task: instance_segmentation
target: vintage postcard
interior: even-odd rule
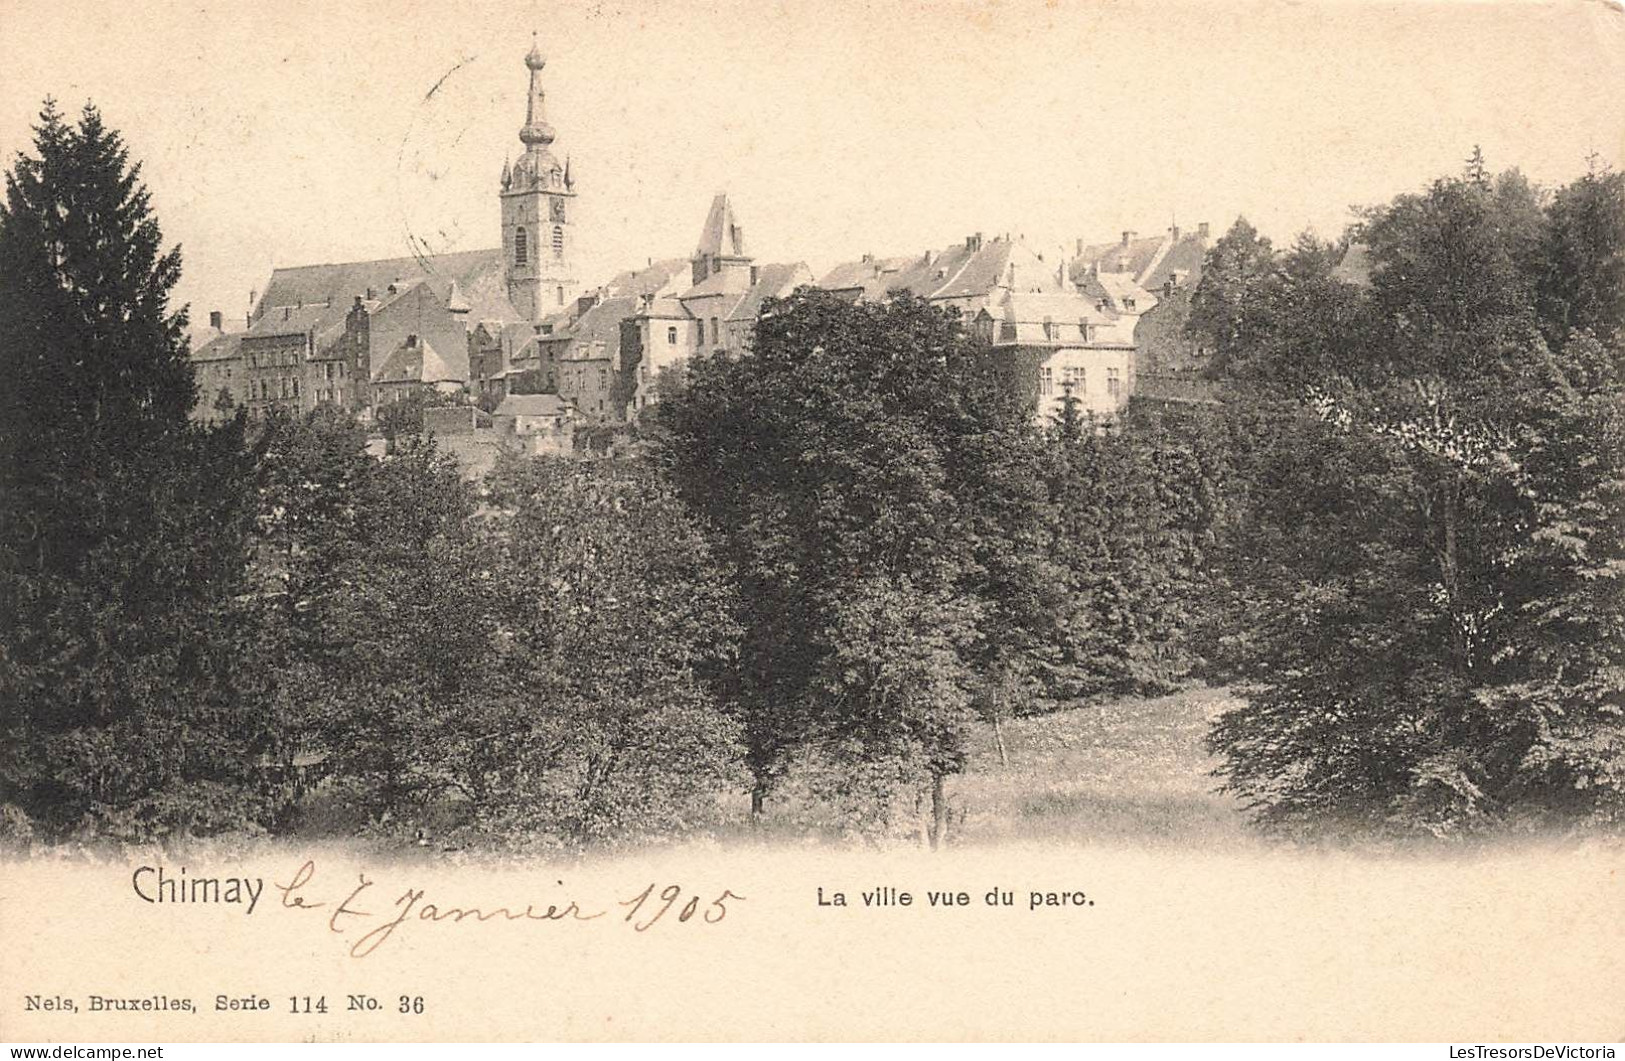
[[[12,1043],[710,1040],[1527,1042],[1608,1058],[1625,1018],[1625,9],[1615,2],[900,2],[113,3],[5,0],[0,35],[0,1038]]]

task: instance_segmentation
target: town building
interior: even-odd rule
[[[469,419],[469,434],[501,429],[553,452],[576,426],[631,424],[681,384],[687,365],[697,357],[747,355],[762,306],[805,285],[853,300],[877,300],[905,289],[984,330],[997,355],[1027,366],[1040,417],[1049,416],[1069,392],[1097,416],[1110,417],[1145,383],[1190,372],[1195,357],[1183,338],[1183,323],[1207,246],[1208,226],[1143,240],[1131,231],[1110,244],[1076,244],[1076,257],[1038,253],[1021,238],[972,236],[944,249],[888,259],[867,255],[815,277],[803,262],[758,263],[730,197],[720,192],[711,202],[692,255],[651,260],[595,286],[582,285],[576,206],[580,190],[569,159],[556,156],[557,132],[547,118],[543,55],[535,44],[524,58],[529,88],[519,157],[503,164],[496,189],[501,245],[490,249],[355,262],[276,268],[238,333],[224,333],[217,313],[193,350],[200,419],[218,419],[238,405],[257,418],[277,409],[296,414],[329,404],[369,421],[385,406],[428,393],[457,396],[495,417]]]
[[[938,306],[958,309],[968,322],[983,310],[998,307],[1010,293],[1052,294],[1065,292],[1066,285],[1060,261],[1048,262],[1023,241],[1006,236],[985,239],[981,232],[945,249],[910,257],[879,258],[871,254],[837,266],[817,280],[816,286],[851,300],[880,300],[897,291],[907,291]]]
[[[197,390],[196,400],[192,413],[194,419],[204,423],[218,423],[233,416],[242,404],[245,391],[241,365],[240,345],[241,333],[225,331],[221,311],[211,311],[207,328],[194,330],[190,337],[190,358]]]
[[[991,347],[993,355],[1015,370],[1014,377],[1025,381],[1038,421],[1048,423],[1060,416],[1067,398],[1077,401],[1079,414],[1107,423],[1125,408],[1135,387],[1134,319],[1102,307],[1082,293],[1038,293],[1008,292],[996,309],[980,309],[973,325]]]

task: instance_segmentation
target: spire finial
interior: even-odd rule
[[[526,121],[520,132],[520,139],[530,150],[550,144],[555,138],[554,130],[545,118],[545,93],[541,85],[540,74],[545,64],[545,59],[542,55],[538,44],[533,38],[533,45],[524,62],[528,69],[530,82]]]

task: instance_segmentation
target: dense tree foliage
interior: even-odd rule
[[[123,146],[91,109],[72,127],[48,106],[0,213],[0,516],[0,829],[139,840],[207,831],[309,828],[312,807],[341,807],[348,828],[485,845],[603,844],[706,827],[730,795],[796,792],[874,836],[923,811],[922,837],[945,839],[949,780],[965,766],[971,730],[1022,712],[1171,689],[1194,678],[1236,681],[1246,700],[1212,728],[1224,783],[1274,829],[1452,836],[1513,827],[1619,826],[1625,803],[1625,179],[1600,167],[1550,194],[1473,156],[1463,174],[1371,209],[1336,243],[1306,234],[1279,251],[1243,220],[1219,241],[1190,300],[1189,339],[1210,350],[1223,407],[1132,405],[1110,423],[1091,422],[1069,396],[1052,425],[1033,422],[1037,352],[1009,358],[970,336],[957,316],[904,293],[861,305],[809,290],[764,305],[749,355],[708,357],[660,379],[661,401],[638,426],[583,430],[573,460],[507,457],[475,484],[421,430],[431,394],[390,406],[380,418],[386,453],[370,455],[363,427],[337,409],[201,427],[187,417],[198,402],[171,290],[178,275]]]
[[[941,828],[943,779],[961,769],[973,697],[983,675],[1014,665],[1053,612],[1055,582],[1042,545],[1046,497],[1034,460],[1038,441],[1026,402],[1002,385],[991,361],[953,316],[909,296],[858,306],[819,292],[800,292],[764,308],[750,356],[712,358],[692,366],[685,390],[660,406],[671,439],[667,453],[685,496],[718,527],[741,584],[743,646],[731,693],[743,712],[759,803],[796,745],[811,738],[867,759],[909,758],[921,764]]]
[[[1625,604],[1622,600],[1621,357],[1615,296],[1620,182],[1594,174],[1561,191],[1550,204],[1515,171],[1495,177],[1476,166],[1368,213],[1353,234],[1369,253],[1369,282],[1345,282],[1299,249],[1275,264],[1263,335],[1231,360],[1230,417],[1236,430],[1240,521],[1225,582],[1242,589],[1233,624],[1237,663],[1253,684],[1249,706],[1223,719],[1213,734],[1229,781],[1273,825],[1448,834],[1521,821],[1618,819]]]
[[[0,223],[0,397],[0,627],[6,631],[0,670],[4,739],[0,760],[0,799],[49,835],[87,829],[122,837],[243,827],[259,821],[266,808],[255,765],[276,739],[231,681],[238,646],[231,603],[241,584],[254,474],[240,421],[206,431],[187,422],[195,395],[183,336],[185,313],[170,313],[167,301],[180,269],[179,249],[165,251],[143,187],[122,143],[90,107],[73,127],[48,104],[36,129],[35,156],[20,157],[8,174]]]

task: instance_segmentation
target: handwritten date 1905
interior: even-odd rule
[[[645,931],[658,921],[679,902],[683,895],[682,889],[676,884],[667,885],[655,898],[655,883],[651,884],[633,899],[622,901],[619,905],[630,908],[623,921],[633,924],[635,932]],[[702,916],[706,924],[719,922],[727,916],[727,900],[743,900],[743,898],[726,889],[705,907]],[[686,922],[701,911],[701,898],[695,894],[682,905],[677,917],[678,922]],[[636,922],[637,917],[656,902],[662,904],[641,923]]]
[[[374,881],[362,872],[356,882],[317,898],[315,863],[307,860],[286,884],[273,882],[273,887],[282,893],[279,909],[316,913],[330,932],[350,938],[349,954],[358,959],[371,955],[409,922],[439,924],[540,922],[563,923],[595,921],[614,909],[585,899],[556,895],[549,901],[479,905],[449,902],[423,888],[406,887],[390,902],[381,902]],[[730,902],[743,902],[746,898],[726,889],[708,901],[700,893],[686,893],[678,884],[650,884],[634,896],[617,903],[627,911],[622,921],[641,934],[671,914],[671,921],[715,924],[727,917]]]

